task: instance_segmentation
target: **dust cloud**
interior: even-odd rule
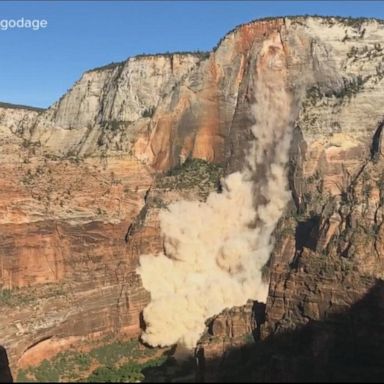
[[[145,289],[151,293],[151,301],[144,311],[146,329],[142,336],[143,341],[154,346],[165,346],[177,343],[193,349],[205,328],[205,320],[226,308],[243,305],[248,299],[266,301],[269,286],[263,282],[261,269],[269,259],[274,243],[272,233],[290,197],[286,173],[294,116],[293,100],[289,90],[282,48],[277,47],[268,59],[268,47],[261,54],[255,70],[255,101],[252,112],[256,121],[252,129],[254,139],[243,170],[229,175],[222,181],[222,193],[212,192],[205,202],[193,201],[181,201],[173,203],[160,213],[161,232],[164,237],[164,252],[157,255],[141,255],[138,270]],[[263,61],[269,60],[266,66]]]

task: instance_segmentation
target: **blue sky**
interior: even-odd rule
[[[260,17],[305,14],[310,14],[375,17],[384,18],[384,2],[364,1],[157,1],[91,1],[83,2],[49,0],[51,1],[0,1],[0,19],[46,19],[49,27],[35,31],[24,29],[0,30],[0,101],[37,106],[47,107],[60,97],[81,75],[85,70],[114,61],[121,61],[136,54],[191,50],[211,50],[221,37],[237,25]]]

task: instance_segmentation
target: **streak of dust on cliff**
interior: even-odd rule
[[[261,269],[269,259],[274,243],[272,233],[290,198],[286,171],[294,121],[297,114],[294,92],[288,89],[288,79],[285,54],[278,34],[263,43],[255,68],[255,103],[253,107],[255,123],[252,129],[254,140],[243,171],[230,174],[222,181],[223,193],[212,192],[205,202],[191,201],[180,201],[172,204],[160,214],[161,230],[164,237],[164,253],[156,255],[141,255],[138,272],[141,276],[144,286],[151,294],[151,301],[144,311],[146,330],[142,336],[143,341],[154,346],[165,346],[177,343],[193,349],[205,329],[205,320],[226,308],[245,304],[248,299],[266,301],[268,286],[262,279]]]

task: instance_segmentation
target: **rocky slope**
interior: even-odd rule
[[[263,324],[234,315],[245,335],[257,328],[257,337],[266,338],[347,310],[367,293],[384,274],[383,190],[384,175],[381,143],[384,64],[384,24],[375,20],[298,17],[257,21],[239,27],[225,36],[210,54],[179,54],[136,57],[123,63],[89,71],[56,103],[46,111],[0,108],[1,163],[3,178],[0,188],[1,262],[1,293],[0,336],[14,368],[34,362],[86,337],[112,333],[134,335],[140,334],[140,312],[150,299],[135,272],[139,255],[162,248],[158,217],[158,210],[179,199],[205,199],[209,191],[216,188],[221,169],[202,162],[195,167],[189,161],[174,174],[164,174],[188,158],[198,158],[221,165],[225,174],[241,169],[252,141],[253,105],[258,96],[255,91],[258,76],[268,76],[268,82],[278,98],[280,77],[287,78],[297,106],[292,117],[295,127],[288,167],[292,200],[276,230],[276,244],[266,273],[270,286]],[[211,359],[223,353],[213,339],[208,342],[212,352]],[[245,308],[245,317],[254,315]],[[279,110],[267,111],[279,115]]]

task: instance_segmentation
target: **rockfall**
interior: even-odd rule
[[[252,108],[258,96],[255,84],[259,74],[268,73],[268,83],[278,98],[280,78],[287,79],[289,89],[296,101],[293,135],[288,164],[288,179],[292,197],[274,232],[275,246],[263,273],[270,287],[266,304],[248,303],[242,308],[228,309],[210,322],[197,348],[205,350],[207,371],[210,359],[214,362],[207,378],[217,377],[217,361],[228,361],[227,352],[249,344],[248,335],[262,344],[291,332],[295,339],[306,338],[306,344],[294,355],[267,351],[273,357],[270,368],[260,356],[255,363],[264,366],[247,379],[261,380],[345,378],[327,371],[335,349],[328,346],[340,340],[339,330],[353,336],[353,355],[346,366],[368,350],[372,351],[372,371],[383,373],[375,363],[375,355],[383,343],[383,291],[380,287],[384,274],[384,167],[382,136],[384,121],[384,23],[380,20],[309,17],[291,17],[259,20],[239,26],[224,37],[211,52],[143,55],[86,72],[61,99],[44,111],[0,103],[0,165],[2,176],[0,187],[0,342],[6,348],[12,370],[36,363],[87,338],[110,334],[137,337],[141,331],[141,312],[151,299],[136,272],[140,254],[162,251],[163,241],[159,226],[159,212],[173,201],[194,199],[205,200],[209,192],[220,188],[219,178],[242,168],[252,140],[251,127],[256,123]],[[318,364],[306,377],[298,367],[312,357]],[[355,364],[356,373],[365,378],[363,368]],[[281,110],[266,110],[278,117]],[[311,337],[300,334],[310,328]]]

